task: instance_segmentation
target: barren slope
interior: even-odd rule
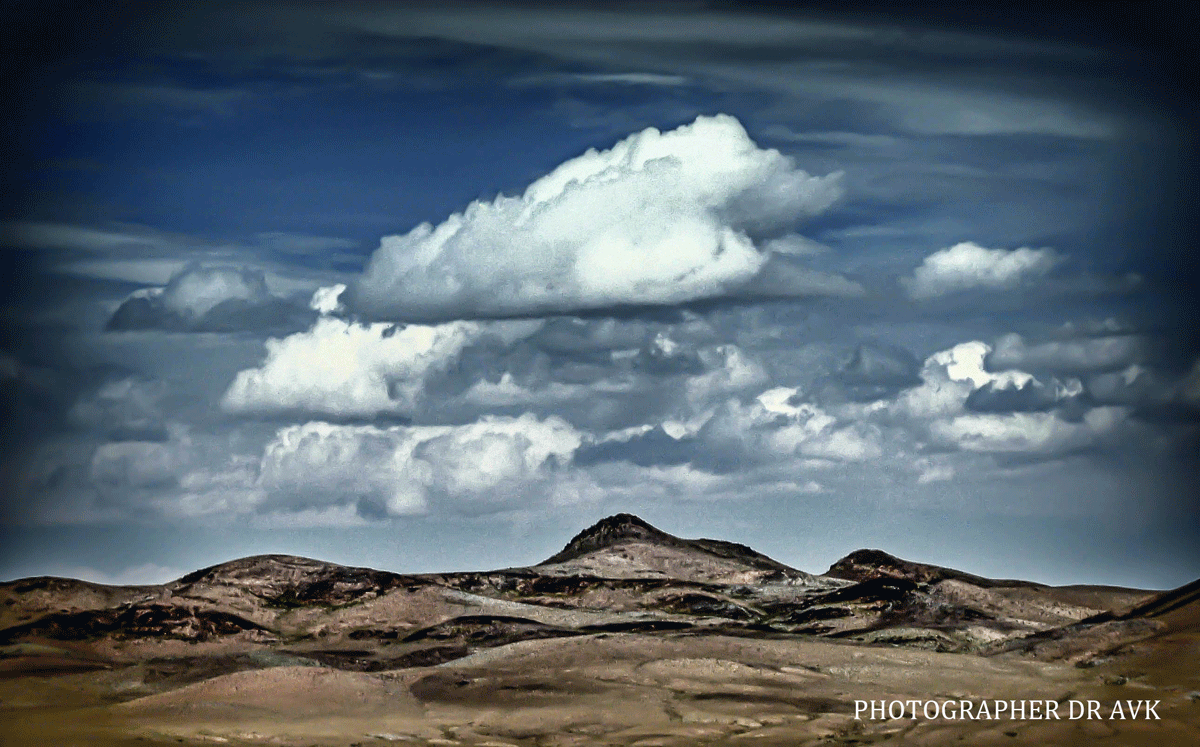
[[[449,745],[641,745],[894,743],[1134,743],[1198,737],[1195,661],[1200,659],[1200,582],[1161,594],[1108,587],[1050,587],[1022,581],[1001,581],[899,559],[878,551],[859,551],[834,564],[828,576],[810,576],[733,542],[679,539],[625,513],[598,522],[540,566],[471,573],[406,575],[282,555],[255,556],[205,568],[164,586],[108,587],[61,579],[31,579],[0,585],[5,625],[0,631],[0,733],[9,743],[240,744],[346,745],[388,741]],[[1164,719],[1155,732],[1140,723],[1101,728],[1095,724],[863,722],[851,718],[855,699],[1077,697],[1159,698]]]

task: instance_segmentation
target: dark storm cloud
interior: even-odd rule
[[[611,317],[590,319],[575,317],[560,317],[550,319],[531,337],[531,341],[544,351],[552,353],[590,355],[598,353],[606,357],[614,350],[636,348],[644,344],[652,333],[652,325],[638,319],[620,320]]]
[[[59,370],[30,364],[4,351],[0,351],[0,423],[0,431],[4,436],[4,449],[19,444],[12,434],[16,433],[37,434],[59,428],[63,425],[71,397]]]
[[[978,412],[1021,412],[1049,410],[1082,393],[1082,387],[1076,381],[1074,387],[1065,386],[1057,381],[1044,384],[1034,378],[1020,385],[997,386],[996,382],[991,382],[971,392],[964,403],[967,410]]]
[[[879,399],[896,394],[899,390],[911,387],[921,383],[918,374],[920,363],[909,351],[896,346],[880,343],[860,344],[837,373],[836,379],[844,384],[851,398],[865,401]]]
[[[694,438],[675,438],[670,435],[660,426],[638,435],[634,435],[626,439],[615,439],[587,445],[579,450],[574,458],[581,467],[604,462],[621,461],[644,467],[663,465],[686,464],[699,456],[699,445]]]
[[[676,325],[658,321],[651,315],[625,318],[601,317],[586,318],[564,317],[550,319],[529,338],[529,344],[546,354],[545,361],[557,360],[560,364],[570,362],[598,365],[607,371],[624,360],[634,370],[656,375],[697,374],[704,368],[695,350],[695,343],[704,340],[688,339],[686,329],[682,339],[673,339],[681,334]]]
[[[133,376],[107,381],[93,391],[77,400],[68,413],[68,419],[75,426],[95,433],[111,440],[164,441],[168,440],[163,403],[167,388],[165,382]]]
[[[1136,416],[1151,422],[1200,422],[1200,357],[1187,370],[1180,372],[1159,369],[1133,364],[1121,371],[1095,374],[1085,379],[1089,397],[1100,403],[1132,407]]]
[[[1072,373],[1112,370],[1145,360],[1150,342],[1139,335],[1120,335],[1094,336],[1038,342],[1027,342],[1021,335],[1013,333],[1002,337],[996,341],[995,349],[989,354],[987,361],[988,367],[995,370],[1014,369],[1037,370]]]
[[[187,455],[178,443],[167,441],[116,441],[100,445],[94,452],[88,476],[105,503],[126,503],[143,491],[153,491],[177,487],[182,472],[187,466]]]

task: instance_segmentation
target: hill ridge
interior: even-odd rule
[[[559,552],[538,564],[538,566],[559,563],[574,559],[590,552],[612,546],[623,541],[638,540],[650,540],[669,545],[680,545],[682,540],[653,526],[635,515],[627,513],[619,513],[604,518],[576,534]]]
[[[1045,588],[1046,584],[1014,579],[996,579],[984,577],[947,567],[905,560],[878,549],[858,549],[835,561],[823,575],[827,577],[859,582],[883,578],[898,578],[920,583],[931,584],[946,580],[964,581],[983,588],[1006,587]]]
[[[619,513],[604,518],[575,535],[561,551],[538,564],[534,568],[562,564],[585,558],[595,553],[615,549],[627,544],[641,543],[685,555],[699,555],[719,563],[732,563],[754,573],[764,572],[773,577],[811,580],[812,576],[773,559],[743,544],[718,539],[684,539],[661,530],[635,515],[627,513]]]

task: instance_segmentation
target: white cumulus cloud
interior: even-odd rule
[[[927,458],[918,460],[915,465],[919,469],[919,474],[917,480],[918,484],[927,484],[952,480],[956,474],[955,468],[949,464],[939,464]]]
[[[925,300],[972,289],[1004,290],[1013,288],[1045,276],[1062,259],[1050,249],[1019,248],[1012,250],[984,248],[972,242],[964,242],[928,255],[910,277],[901,278],[900,282],[911,299]]]
[[[818,177],[809,175],[776,150],[758,148],[735,118],[718,114],[665,133],[653,128],[631,135],[606,151],[589,150],[532,183],[520,197],[499,196],[492,202],[477,201],[439,225],[422,224],[406,234],[384,237],[362,276],[345,297],[350,308],[375,318],[433,320],[531,315],[634,304],[670,304],[754,292],[751,284],[772,254],[755,243],[789,235],[797,221],[825,210],[841,195],[840,174]],[[806,294],[843,294],[861,289],[838,276],[828,276],[826,289],[819,278],[807,280]]]
[[[920,372],[922,384],[903,391],[889,407],[890,412],[916,418],[931,418],[957,414],[963,411],[967,399],[973,391],[988,386],[999,389],[1024,386],[1035,381],[1033,376],[1022,371],[991,372],[986,369],[985,360],[992,351],[992,347],[980,341],[969,341],[936,353],[926,359]]]
[[[778,386],[762,393],[746,406],[736,398],[728,399],[699,430],[697,435],[710,451],[746,464],[758,461],[802,457],[840,462],[856,462],[880,456],[882,452],[878,427],[865,423],[842,423],[819,407],[805,400],[797,389]]]
[[[476,323],[458,322],[433,326],[421,325],[361,324],[323,315],[309,331],[266,341],[266,359],[260,367],[239,372],[221,400],[221,407],[228,412],[258,414],[305,412],[333,418],[369,417],[383,413],[409,414],[418,404],[428,377],[449,367],[467,344],[478,338],[481,329]]]
[[[254,303],[262,303],[270,298],[264,273],[246,268],[226,267],[215,267],[207,268],[194,266],[172,277],[160,297],[164,308],[186,318],[193,319],[201,317],[220,303],[231,300],[238,300]]]
[[[762,386],[769,381],[769,376],[761,364],[745,355],[737,345],[722,345],[699,351],[699,357],[706,368],[705,373],[688,378],[685,387],[687,400],[693,412],[701,410],[717,399],[734,392]]]
[[[346,285],[338,283],[332,286],[318,288],[313,294],[309,303],[310,308],[323,315],[329,315],[343,308],[339,298],[346,289]]]
[[[111,316],[107,325],[109,330],[130,330],[157,329],[204,332],[267,329],[285,326],[294,327],[306,321],[309,314],[288,300],[270,294],[264,271],[248,267],[218,266],[207,267],[191,263],[172,275],[165,286],[144,288],[130,294]]]
[[[1080,403],[1075,399],[1084,391],[1080,381],[1072,379],[1044,384],[1031,374],[1020,370],[988,371],[996,351],[982,341],[969,341],[927,357],[920,373],[922,384],[904,391],[894,400],[886,404],[883,411],[914,429],[919,438],[927,438],[943,447],[962,451],[996,454],[1024,454],[1052,458],[1104,443],[1128,421],[1129,409],[1121,407],[1094,407],[1079,414]],[[956,474],[951,464],[920,463],[921,471],[918,481],[922,484],[950,479]]]
[[[259,487],[307,510],[363,498],[383,507],[388,515],[424,513],[438,504],[455,512],[478,513],[510,507],[551,494],[555,476],[561,475],[583,440],[580,433],[556,416],[541,420],[529,414],[517,418],[489,417],[461,426],[381,427],[312,422],[280,429],[264,451],[258,475]]]

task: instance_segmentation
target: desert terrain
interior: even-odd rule
[[[214,566],[157,586],[113,587],[60,578],[30,578],[0,584],[0,745],[449,745],[559,747],[574,745],[1041,744],[1200,745],[1200,581],[1165,592],[1094,586],[1051,587],[1025,581],[989,579],[896,558],[878,550],[856,550],[820,574],[805,573],[730,541],[680,539],[625,513],[588,527],[540,565],[483,572],[407,575],[280,555],[250,557]],[[996,701],[1051,701],[1063,706],[1060,719],[856,718],[856,701]],[[1110,719],[1114,702],[1156,702],[1156,718]],[[1099,701],[1103,718],[1066,719],[1072,701]]]

